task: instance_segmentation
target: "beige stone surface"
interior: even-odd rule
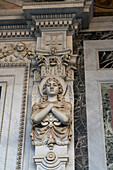
[[[12,3],[7,2],[3,0],[0,0],[0,9],[21,9],[21,6],[16,5]]]

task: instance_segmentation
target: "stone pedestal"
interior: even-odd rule
[[[39,146],[37,147],[36,145],[35,150],[35,155],[34,159],[37,167],[37,170],[64,170],[66,169],[66,164],[68,163],[69,159],[68,155],[67,154],[67,146],[61,147],[63,146],[56,146],[52,149],[54,150],[48,150],[50,149],[46,146]]]

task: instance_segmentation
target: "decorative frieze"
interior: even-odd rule
[[[10,31],[1,31],[0,34],[0,38],[15,38],[13,37],[17,38],[22,37],[20,38],[24,37],[22,38],[27,37],[25,38],[30,37],[31,37],[33,33],[31,32],[33,31],[27,30],[21,30],[19,31],[15,30],[17,31],[12,30],[14,31],[8,30]]]
[[[0,30],[9,30],[22,29],[27,29],[27,25],[0,25]]]
[[[81,29],[81,19],[76,19],[76,14],[70,14],[64,13],[66,14],[52,14],[48,15],[50,14],[46,15],[32,15],[32,17],[36,24],[36,27],[42,31],[45,30],[47,31],[48,28],[51,29],[49,28],[54,29],[61,29],[60,32],[63,29],[67,30],[65,31],[73,32],[77,31]]]
[[[17,42],[15,43],[6,43],[3,45],[2,43],[2,48],[0,48],[0,63],[11,63],[26,62],[31,62],[31,60],[34,56],[34,43],[30,42],[32,43]]]
[[[35,21],[36,21],[36,25],[42,27],[56,27],[61,26],[59,27],[66,26],[71,26],[73,24],[73,20],[74,20],[76,15],[74,14],[52,14],[54,15],[50,14],[52,15],[38,15],[40,16],[36,15],[32,16]]]

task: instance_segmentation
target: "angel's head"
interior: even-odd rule
[[[54,78],[48,78],[45,83],[43,87],[43,94],[44,94],[48,96],[53,96],[58,95],[63,93],[63,88],[61,84],[58,79]]]

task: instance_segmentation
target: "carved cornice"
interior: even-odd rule
[[[22,9],[10,9],[6,10],[0,9],[0,16],[16,16],[14,15],[19,16],[23,16],[24,14]]]
[[[23,29],[27,29],[28,26],[26,25],[0,25],[0,30],[10,30]]]
[[[0,38],[5,38],[18,37],[16,38],[23,37],[27,37],[25,38],[30,37],[34,34],[29,30],[19,30],[21,31],[16,30],[14,31],[13,29],[11,30],[7,31],[9,30],[4,31],[0,31]],[[7,29],[8,29],[8,28],[7,27]]]
[[[52,15],[38,15],[32,16],[34,20],[35,20],[37,25],[45,26],[44,25],[46,26],[49,25],[51,26],[54,25],[58,26],[57,25],[61,26],[59,25],[67,25],[72,24],[73,19],[75,19],[76,15],[74,14],[52,14],[54,15],[50,14]]]
[[[17,24],[13,25],[15,24],[7,25],[0,25],[0,38],[12,38],[10,37],[15,38],[13,37],[18,38],[22,38],[26,37],[24,38],[31,37],[35,37],[34,34],[34,27],[32,25],[28,25],[25,23],[21,24]]]
[[[35,19],[40,19],[38,20],[45,19],[47,20],[48,19],[59,19],[66,18],[64,19],[68,18],[71,19],[69,18],[74,18],[75,16],[75,14],[69,14],[65,13],[67,14],[55,14],[43,15],[39,14],[41,15],[36,15],[32,17]]]
[[[74,32],[80,30],[81,26],[81,19],[76,19],[76,15],[74,14],[53,14],[49,15],[33,15],[32,17],[36,24],[36,28],[37,27],[41,30],[45,30],[43,29],[47,30],[47,28],[53,29],[56,28],[54,29],[60,28],[68,30],[68,32]]]
[[[24,10],[27,6],[31,6],[44,5],[50,5],[63,4],[80,4],[77,6],[83,6],[84,2],[85,1],[80,0],[82,1],[74,0],[76,1],[70,1],[66,2],[68,1],[62,1],[61,3],[61,1],[47,2],[30,2],[24,3],[23,8]],[[25,6],[26,6],[26,7],[25,8]]]
[[[59,14],[59,15],[59,19],[63,18],[62,16],[61,18],[60,15],[63,15],[64,13],[68,15],[71,14],[76,14],[76,23],[78,22],[77,19],[81,19],[85,20],[81,23],[83,23],[82,27],[84,28],[89,26],[90,19],[89,15],[91,14],[92,7],[91,9],[92,3],[92,1],[91,0],[89,1],[65,1],[45,2],[39,2],[25,3],[23,7],[23,10],[25,14],[27,19],[32,19],[39,20],[38,14],[39,16],[41,15],[39,14],[44,15],[45,13],[46,16],[52,14],[53,16],[52,16],[51,20],[52,19],[54,19],[56,22],[56,19],[58,19],[57,15]],[[42,26],[46,25],[46,23],[44,20],[44,17],[42,16],[40,19],[44,21],[44,24],[40,21],[39,21],[38,25],[41,25],[42,23]],[[48,20],[49,22],[50,18],[49,17],[47,17],[46,20],[47,21]],[[66,20],[67,17],[68,16],[64,17]],[[56,16],[56,17],[57,18],[53,17],[54,16]],[[61,24],[63,27],[62,23],[61,21]],[[52,24],[52,21],[51,22]]]
[[[36,37],[33,35],[34,33],[37,37],[37,33],[39,33],[39,29],[48,28],[52,28],[50,29],[57,28],[65,28],[68,32],[77,32],[82,28],[86,28],[89,26],[90,18],[89,16],[91,12],[91,5],[92,5],[91,1],[85,1],[87,2],[81,1],[59,1],[55,2],[39,2],[35,3],[35,2],[30,3],[26,3],[23,5],[23,9],[19,10],[1,10],[0,13],[0,29],[4,30],[5,31],[0,31],[0,38],[21,37],[28,37],[32,36]],[[14,32],[14,29],[23,29],[21,25],[25,24],[27,25],[23,27],[27,30],[19,30],[21,31],[15,30]],[[5,22],[4,23],[4,24],[1,23]],[[4,28],[5,27],[6,31]]]

